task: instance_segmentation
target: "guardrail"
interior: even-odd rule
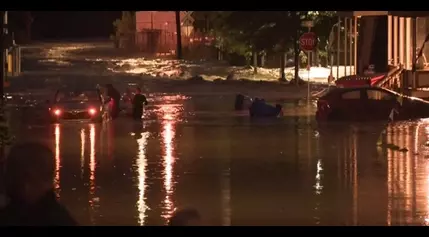
[[[391,69],[387,74],[385,78],[374,85],[375,86],[380,87],[384,87],[390,89],[400,88],[401,86],[401,82],[400,78],[402,73],[404,69],[402,64],[399,65]]]

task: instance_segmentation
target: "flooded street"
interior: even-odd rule
[[[57,174],[55,181],[59,197],[81,223],[87,225],[163,225],[176,207],[195,207],[200,211],[207,225],[424,225],[428,219],[429,174],[428,151],[429,122],[421,121],[393,124],[384,129],[383,125],[360,125],[354,126],[340,125],[325,129],[318,129],[312,117],[309,125],[307,117],[295,117],[287,116],[278,120],[252,121],[243,114],[232,112],[226,101],[234,98],[187,97],[172,95],[156,97],[146,112],[146,119],[141,123],[122,118],[102,125],[81,123],[30,126],[19,130],[19,140],[36,139],[50,145],[56,154]]]
[[[234,95],[230,93],[220,94],[151,93],[149,88],[147,93],[149,101],[142,123],[123,117],[101,124],[75,123],[50,124],[27,118],[36,118],[37,111],[33,110],[12,112],[11,121],[12,130],[19,141],[36,140],[49,145],[55,153],[56,167],[55,184],[57,195],[78,221],[84,225],[165,225],[175,208],[192,207],[200,211],[205,225],[429,225],[429,120],[425,120],[384,124],[336,125],[320,128],[314,120],[315,104],[308,108],[305,100],[268,99],[270,103],[281,102],[284,107],[284,116],[278,119],[251,120],[245,112],[233,112]]]

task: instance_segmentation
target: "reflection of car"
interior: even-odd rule
[[[59,89],[56,93],[52,104],[49,110],[53,121],[70,120],[88,120],[94,122],[102,122],[108,115],[108,106],[105,105],[103,97],[98,89],[80,90],[76,90],[72,91]]]
[[[406,96],[387,89],[375,87],[352,87],[348,88],[336,88],[332,89],[318,100],[317,105],[316,119],[319,121],[380,121],[386,121],[390,119],[397,120],[403,120],[417,118],[424,118],[429,117],[429,102],[418,98]]]

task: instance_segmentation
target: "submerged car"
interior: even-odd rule
[[[254,118],[257,117],[278,117],[282,112],[282,107],[280,104],[276,104],[275,106],[267,104],[264,99],[254,98],[253,102],[249,108],[249,115]]]
[[[59,122],[65,120],[85,120],[93,122],[101,122],[108,117],[108,107],[105,103],[103,96],[98,89],[73,90],[65,89],[60,89],[55,93],[54,100],[49,109],[51,118],[53,122]]]
[[[406,96],[384,88],[376,87],[350,87],[346,88],[335,88],[330,90],[324,95],[318,99],[317,104],[316,121],[354,121],[358,122],[373,121],[403,120],[412,119],[425,118],[429,117],[429,102],[418,98]]]

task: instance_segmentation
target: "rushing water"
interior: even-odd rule
[[[305,116],[309,109],[301,102],[285,102],[285,115],[282,119],[251,121],[244,112],[231,112],[234,99],[230,96],[210,96],[186,97],[178,95],[151,95],[152,103],[147,109],[144,122],[140,123],[124,118],[105,124],[70,123],[50,125],[24,125],[13,126],[20,140],[30,139],[39,140],[50,145],[55,153],[57,169],[54,181],[58,197],[83,225],[164,225],[175,209],[182,207],[193,207],[199,210],[206,225],[426,225],[429,221],[429,121],[400,122],[391,124],[337,125],[323,129],[318,128],[312,117]]]

